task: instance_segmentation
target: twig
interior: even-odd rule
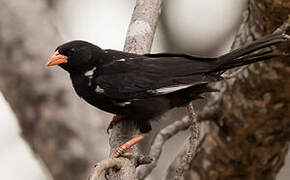
[[[191,134],[189,138],[189,145],[185,155],[183,156],[182,161],[180,165],[177,169],[176,175],[174,179],[177,180],[181,179],[181,178],[183,175],[184,171],[189,169],[190,165],[191,162],[196,155],[197,153],[199,143],[200,131],[200,125],[198,121],[197,122],[196,114],[193,106],[191,102],[187,107],[188,114],[189,118],[190,127],[189,127]]]
[[[275,30],[273,34],[278,33],[278,34],[281,33],[285,33],[286,31],[290,26],[290,13],[288,16],[288,20],[283,23],[280,27]],[[289,36],[288,37],[289,39]]]
[[[172,137],[178,133],[179,132],[185,130],[189,127],[190,123],[189,119],[187,117],[185,118],[181,119],[183,120],[176,121],[164,128],[158,133],[151,147],[151,149],[149,155],[153,160],[149,165],[145,165],[140,167],[137,172],[137,175],[138,179],[145,179],[152,171],[157,165],[159,159],[162,152],[163,145]]]

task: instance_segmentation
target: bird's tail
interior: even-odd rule
[[[214,71],[224,71],[228,69],[245,65],[250,64],[257,62],[262,61],[276,57],[288,55],[290,54],[284,54],[280,53],[280,54],[275,53],[271,50],[255,53],[257,51],[282,42],[288,41],[290,40],[290,36],[285,34],[281,32],[277,32],[272,34],[271,34],[253,42],[251,44],[244,46],[224,55],[217,58],[217,65]]]

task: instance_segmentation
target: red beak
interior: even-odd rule
[[[67,63],[67,58],[68,60],[67,56],[65,56],[58,53],[60,52],[56,51],[50,56],[50,57],[47,62],[46,64],[47,66],[51,66],[58,65],[63,63]]]

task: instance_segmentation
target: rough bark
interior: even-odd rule
[[[197,158],[192,161],[191,170],[184,177],[184,179],[233,179],[237,180],[242,179],[274,179],[284,163],[285,157],[288,149],[290,121],[289,106],[290,97],[289,86],[290,82],[289,75],[290,70],[289,57],[285,57],[253,65],[248,68],[244,69],[234,78],[224,83],[222,92],[210,101],[215,101],[221,97],[221,102],[217,103],[218,107],[218,112],[212,116],[214,123],[209,123],[206,136],[204,137],[200,152],[198,154]],[[290,4],[288,0],[255,0],[249,2],[249,15],[238,34],[233,47],[236,47],[258,38],[273,31],[287,20],[290,12]],[[166,179],[173,179],[174,175],[174,171],[180,162],[181,155],[179,155],[169,169]],[[277,47],[281,51],[289,53],[289,43]]]
[[[53,68],[49,69],[45,67],[45,63],[50,53],[52,53],[57,45],[61,43],[57,32],[53,25],[52,13],[46,1],[38,1],[30,0],[24,1],[12,0],[0,1],[0,89],[6,99],[15,113],[21,128],[23,137],[28,143],[34,152],[44,163],[55,180],[62,179],[78,180],[87,178],[88,169],[92,167],[93,163],[103,158],[105,153],[103,149],[97,147],[106,144],[104,136],[105,132],[102,121],[100,123],[99,115],[94,108],[91,108],[75,95],[71,87],[69,78],[61,69]]]
[[[191,134],[188,139],[188,145],[184,154],[183,155],[182,159],[181,157],[181,162],[179,166],[176,171],[176,176],[173,178],[176,179],[180,179],[183,177],[184,173],[188,171],[190,168],[191,163],[194,159],[196,156],[198,151],[198,147],[200,142],[200,123],[197,118],[196,113],[194,110],[193,103],[190,103],[187,107],[188,118],[190,122],[190,126],[189,129]]]

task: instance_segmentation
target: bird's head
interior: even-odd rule
[[[47,62],[47,66],[51,66],[58,65],[67,71],[71,73],[74,72],[82,72],[88,70],[86,69],[91,69],[91,68],[94,64],[93,54],[99,52],[100,48],[90,43],[84,41],[80,41],[78,40],[76,41],[72,41],[64,44],[57,47],[55,51],[50,57]]]

